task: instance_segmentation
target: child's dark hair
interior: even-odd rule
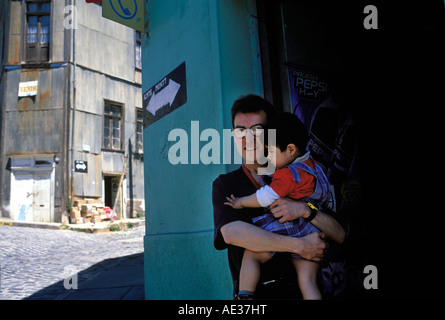
[[[294,144],[298,149],[301,154],[304,154],[306,150],[308,141],[308,132],[306,127],[297,116],[287,112],[284,112],[279,114],[275,117],[273,122],[270,124],[269,128],[276,129],[276,145],[283,153],[289,144]]]
[[[236,114],[241,113],[256,113],[262,111],[266,113],[268,123],[273,121],[275,113],[275,109],[272,104],[263,98],[259,96],[252,94],[248,94],[250,95],[241,96],[234,102],[231,110],[232,120],[232,126],[234,125],[234,121]]]

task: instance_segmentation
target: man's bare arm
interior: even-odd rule
[[[242,221],[234,221],[221,227],[221,233],[226,243],[248,249],[257,252],[264,252],[271,251],[296,253],[307,259],[317,261],[321,260],[328,245],[324,241],[325,234],[321,233],[313,233],[301,238],[295,238],[281,235],[266,231],[258,227]]]
[[[316,216],[311,222],[314,226],[326,234],[327,237],[340,244],[344,242],[345,238],[345,232],[343,228],[337,220],[330,215],[323,212],[319,211]]]
[[[270,207],[271,211],[275,218],[280,218],[279,222],[291,221],[300,218],[305,218],[309,217],[311,210],[305,202],[297,201],[287,198],[280,198],[273,203]],[[329,238],[339,243],[343,243],[345,238],[345,232],[342,226],[331,216],[321,211],[320,210],[311,222],[314,226],[320,230]]]

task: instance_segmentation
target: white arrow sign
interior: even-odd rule
[[[76,165],[76,169],[78,169],[85,170],[87,166],[86,167],[85,163],[77,163]]]
[[[171,105],[173,102],[181,86],[181,85],[170,79],[168,85],[162,89],[157,93],[153,94],[150,100],[146,109],[148,111],[155,116],[156,112],[164,106],[168,104]]]

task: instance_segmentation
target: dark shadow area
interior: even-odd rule
[[[87,269],[80,271],[77,275],[77,289],[65,289],[64,284],[64,279],[39,291],[22,300],[145,300],[144,287],[144,253],[135,254],[111,259],[107,259],[95,264]],[[73,280],[68,280],[69,284],[73,284]]]

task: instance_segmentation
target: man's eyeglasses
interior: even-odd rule
[[[254,125],[249,128],[239,127],[233,129],[233,134],[235,138],[241,139],[245,137],[247,133],[247,131],[251,131],[250,132],[253,136],[257,137],[261,136],[264,132],[264,127],[261,125]]]

